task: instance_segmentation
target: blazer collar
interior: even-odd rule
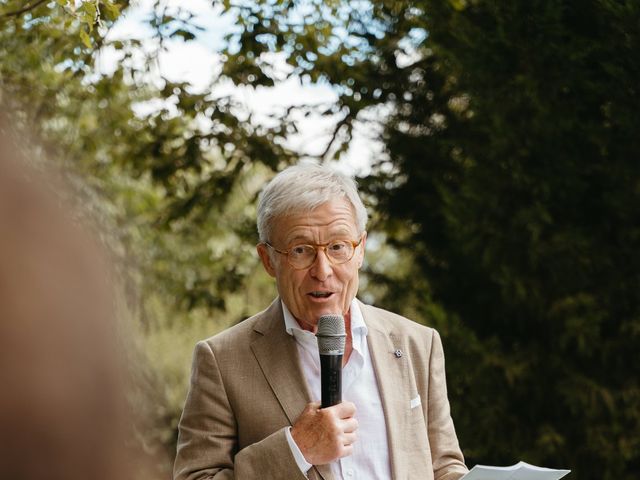
[[[256,322],[254,330],[261,335],[250,345],[255,357],[265,377],[290,423],[292,425],[300,414],[311,400],[311,396],[301,370],[300,363],[294,337],[286,333],[280,297],[276,299],[264,312]],[[312,467],[320,477],[326,480],[334,480],[329,464]]]
[[[261,315],[254,327],[255,331],[260,334],[250,346],[266,379],[292,425],[310,400],[308,388],[301,371],[297,348],[293,337],[287,334],[285,330],[281,305],[278,297]]]

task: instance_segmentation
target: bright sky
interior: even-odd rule
[[[160,54],[159,65],[161,75],[173,81],[187,81],[197,90],[204,90],[220,65],[220,55],[218,51],[223,47],[223,36],[234,28],[234,19],[228,15],[222,15],[221,8],[205,0],[191,0],[187,2],[176,0],[164,0],[163,5],[180,7],[184,10],[188,10],[194,15],[193,22],[205,29],[194,40],[187,42],[177,39],[168,42],[166,51]],[[265,114],[274,110],[298,104],[331,102],[336,99],[336,93],[327,85],[304,85],[296,78],[291,78],[271,88],[239,88],[229,83],[216,86],[216,95],[232,94],[252,111],[256,118],[265,118]],[[382,155],[382,146],[376,139],[376,130],[373,123],[358,123],[355,128],[355,134],[349,150],[335,166],[350,174],[367,174],[373,159]],[[337,120],[316,115],[301,119],[299,126],[300,133],[288,139],[290,147],[304,155],[316,155],[324,151],[332,133],[332,128]],[[151,40],[151,31],[144,27],[143,19],[153,10],[154,0],[139,0],[128,9],[109,33],[109,39],[135,38]],[[100,63],[102,71],[108,72],[118,60],[114,53],[106,51],[102,55]],[[145,108],[158,108],[148,104]],[[370,116],[375,116],[377,112],[370,112]],[[282,62],[284,73],[287,66]]]

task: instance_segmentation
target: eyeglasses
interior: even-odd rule
[[[281,250],[277,249],[267,242],[263,242],[276,252],[287,256],[288,263],[295,269],[301,270],[310,267],[315,261],[318,254],[318,250],[323,249],[330,263],[335,265],[344,264],[353,258],[356,249],[362,242],[363,236],[359,241],[337,240],[324,244],[303,244],[295,245],[287,250]]]

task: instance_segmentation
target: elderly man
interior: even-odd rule
[[[282,171],[263,189],[258,207],[259,256],[267,272],[275,278],[279,296],[266,310],[197,345],[194,357],[191,385],[180,423],[174,475],[175,480],[216,479],[385,479],[457,480],[467,472],[454,430],[447,397],[442,344],[436,331],[384,310],[362,304],[355,298],[365,249],[367,214],[352,179],[324,167],[300,164]],[[337,313],[344,315],[347,337],[343,363],[343,402],[327,408],[320,408],[320,372],[318,348],[314,335],[320,315]]]

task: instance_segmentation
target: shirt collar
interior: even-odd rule
[[[357,333],[364,336],[368,335],[368,329],[364,321],[359,304],[355,298],[354,298],[350,304],[351,328],[352,334]],[[284,302],[281,300],[282,307],[286,332],[293,337],[293,330],[303,330]]]

